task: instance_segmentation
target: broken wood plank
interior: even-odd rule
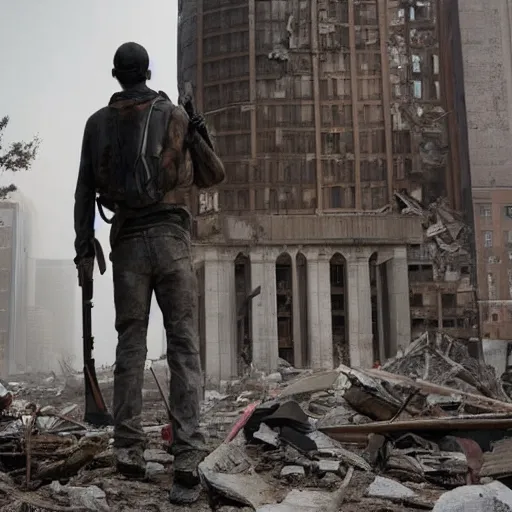
[[[508,403],[503,401],[484,396],[466,392],[456,389],[436,384],[426,381],[420,379],[416,380],[407,377],[394,374],[381,370],[369,369],[371,370],[359,370],[369,376],[383,379],[394,383],[406,385],[417,388],[429,394],[431,393],[446,396],[458,395],[467,399],[472,402],[476,402],[481,408],[485,404],[489,411],[508,411],[512,412],[512,403]]]
[[[356,425],[350,424],[333,427],[324,427],[319,430],[328,435],[332,438],[341,442],[344,441],[346,434],[352,434],[356,433],[361,434],[381,434],[395,432],[441,431],[474,430],[496,430],[512,428],[512,416],[505,419],[497,419],[493,418],[481,419],[477,416],[476,417],[421,419],[390,422],[376,422],[365,424]]]

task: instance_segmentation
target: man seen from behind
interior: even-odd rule
[[[135,43],[126,43],[116,51],[112,73],[123,89],[112,96],[108,105],[91,116],[86,124],[75,196],[76,265],[81,269],[92,269],[96,195],[100,206],[114,213],[110,237],[116,318],[115,325],[118,335],[114,383],[114,444],[118,471],[128,477],[145,477],[144,450],[147,442],[141,424],[144,369],[147,352],[146,340],[151,300],[154,292],[163,316],[167,337],[167,358],[171,373],[170,404],[172,414],[174,467],[175,476],[169,499],[174,503],[192,503],[198,499],[200,491],[197,467],[206,454],[204,440],[199,430],[199,405],[202,387],[197,328],[197,283],[191,260],[191,216],[185,204],[185,196],[193,185],[206,189],[224,180],[224,167],[212,148],[200,116],[189,117],[181,107],[174,105],[164,93],[151,90],[145,83],[150,79],[149,56],[143,47]]]

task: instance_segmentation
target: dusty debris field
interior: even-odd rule
[[[199,468],[206,489],[200,502],[192,507],[175,507],[168,503],[167,492],[172,480],[172,457],[166,453],[160,429],[167,423],[163,405],[151,373],[146,376],[144,425],[151,443],[146,453],[148,472],[144,482],[129,481],[117,475],[113,469],[109,430],[97,430],[82,424],[82,382],[79,375],[17,377],[4,384],[10,393],[0,393],[0,405],[3,409],[0,425],[0,511],[182,511],[335,512],[380,512],[430,510],[437,512],[464,510],[464,502],[471,502],[472,512],[512,511],[512,493],[505,484],[512,474],[511,443],[507,434],[512,425],[512,403],[492,369],[470,358],[464,346],[442,335],[424,335],[382,368],[363,371],[342,366],[331,372],[298,371],[282,362],[278,373],[266,376],[254,372],[243,380],[223,384],[220,389],[207,391],[203,405],[202,426],[207,435],[211,453]],[[99,378],[107,403],[112,401],[112,372],[102,371]],[[155,366],[160,383],[167,385],[167,371],[164,364]]]

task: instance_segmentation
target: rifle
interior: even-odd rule
[[[192,88],[190,84],[186,84],[184,96],[179,99],[188,116],[193,129],[201,136],[211,149],[214,149],[202,114],[196,112]]]
[[[92,356],[94,341],[92,334],[93,282],[91,269],[89,273],[84,269],[79,267],[79,285],[82,291],[83,346],[84,368],[85,396],[85,408],[84,421],[96,426],[108,426],[113,424],[113,418],[109,413],[104,401],[97,379],[95,368],[95,361]],[[95,255],[101,275],[106,271],[106,264],[102,248],[98,240],[95,238],[93,243]]]

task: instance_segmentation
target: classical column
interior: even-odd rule
[[[387,272],[388,296],[390,317],[389,321],[390,329],[390,336],[389,345],[391,352],[391,356],[396,354],[398,347],[405,347],[411,343],[411,319],[408,274],[407,249],[404,247],[396,247],[393,252],[393,257],[386,263],[387,267]]]
[[[276,274],[276,263],[277,253],[274,249],[255,247],[250,250],[251,278],[251,285],[253,289],[261,285],[261,293],[251,301],[252,313],[252,357],[253,363],[257,369],[267,372],[271,372],[277,369],[278,363],[278,340],[277,317]]]
[[[351,367],[369,368],[373,367],[373,342],[372,321],[371,290],[369,264],[370,250],[365,248],[360,250],[354,249],[345,253],[347,265],[347,284],[346,288],[348,311],[348,326],[350,361]]]
[[[308,317],[310,366],[314,369],[333,369],[332,321],[331,302],[330,269],[330,262],[328,256],[315,249],[308,249],[306,253],[307,263]]]
[[[292,310],[293,332],[294,360],[294,366],[297,368],[302,368],[303,364],[302,351],[300,301],[299,282],[297,264],[297,253],[291,254],[292,262]]]
[[[382,269],[380,264],[375,264],[376,276],[376,281],[377,303],[377,320],[379,340],[379,354],[374,356],[375,359],[379,359],[382,363],[386,358],[386,353],[385,349],[386,345],[385,340],[384,311],[384,301],[383,290],[382,273]]]
[[[206,379],[216,382],[229,379],[237,375],[236,360],[237,356],[236,333],[236,303],[234,255],[225,252],[220,249],[212,249],[205,252],[204,258],[205,290],[205,324],[206,346],[206,363],[205,367]]]

